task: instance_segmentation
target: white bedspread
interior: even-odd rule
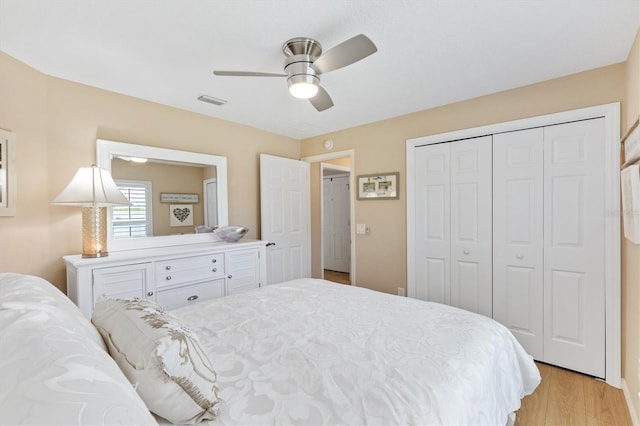
[[[519,408],[521,398],[533,391],[541,380],[536,366],[507,329],[491,319],[451,307],[318,280],[306,279],[274,285],[247,293],[216,299],[173,311],[195,331],[217,371],[223,404],[217,424],[360,424],[401,425],[410,424],[505,425],[509,414]]]

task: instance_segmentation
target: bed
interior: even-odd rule
[[[195,340],[189,344],[182,340],[178,348],[203,357],[199,366],[215,369],[215,416],[197,416],[190,420],[214,424],[509,424],[523,397],[533,392],[541,379],[531,358],[506,328],[486,317],[446,306],[313,279],[302,279],[274,285],[241,294],[206,301],[166,314]],[[9,385],[0,390],[0,423],[35,424],[137,424],[168,423],[162,416],[148,414],[154,400],[136,397],[126,377],[131,378],[112,351],[111,335],[93,327],[59,291],[43,280],[14,274],[0,274],[0,374]],[[33,337],[46,330],[47,339],[63,333],[66,343],[81,337],[82,344],[71,344],[71,353],[49,354],[65,361],[83,354],[74,364],[93,363],[91,371],[69,375],[69,370],[51,371],[51,360],[40,359],[24,343],[35,344]],[[127,396],[121,401],[114,397],[106,405],[100,392],[115,392]],[[42,416],[43,411],[62,415],[61,405],[66,404],[66,417]],[[55,303],[65,314],[52,314]],[[137,327],[118,326],[115,331],[130,330]],[[140,345],[140,338],[131,338],[131,345]],[[6,357],[18,347],[18,355]]]

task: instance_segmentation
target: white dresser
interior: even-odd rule
[[[113,252],[107,257],[94,259],[83,258],[79,255],[65,256],[67,276],[67,294],[87,317],[91,317],[95,301],[101,295],[114,298],[124,298],[137,297],[149,299],[168,309],[175,309],[195,302],[237,293],[260,287],[266,281],[266,241],[254,240],[245,240],[235,243],[215,242]]]

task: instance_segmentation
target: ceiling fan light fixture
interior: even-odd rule
[[[308,99],[314,97],[318,92],[318,80],[316,76],[305,74],[300,74],[292,76],[288,79],[289,90],[292,96],[302,99]]]

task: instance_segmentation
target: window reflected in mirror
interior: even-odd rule
[[[112,207],[112,216],[113,238],[117,239],[147,237],[153,236],[152,211],[152,185],[151,181],[128,180],[115,179],[115,183],[123,194],[129,201],[131,205],[120,205]]]

